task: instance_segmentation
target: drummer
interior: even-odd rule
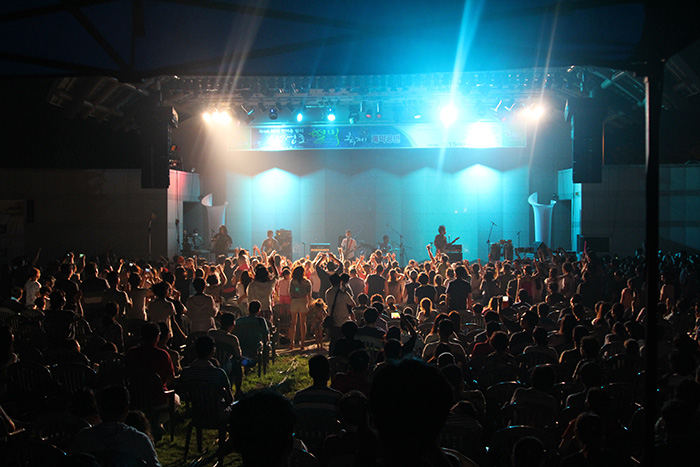
[[[383,238],[382,242],[379,243],[377,248],[385,255],[391,253],[393,249],[393,248],[390,242],[389,237],[388,235],[384,235]]]

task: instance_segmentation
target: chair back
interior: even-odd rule
[[[607,360],[616,355],[624,354],[626,351],[623,342],[617,341],[618,342],[613,342],[603,345],[600,350],[600,356],[603,360]]]
[[[482,388],[487,388],[497,383],[511,381],[518,381],[521,376],[519,368],[512,364],[503,364],[482,369],[479,376],[478,381]]]
[[[552,428],[556,426],[556,421],[557,415],[555,411],[547,405],[528,402],[527,403],[519,402],[505,406],[501,410],[501,414],[502,426],[509,426],[522,425],[540,428]]]
[[[8,375],[10,382],[26,395],[36,395],[47,396],[52,386],[52,379],[51,374],[48,368],[40,364],[29,361],[21,361],[11,365],[8,369]]]
[[[557,362],[554,358],[550,356],[543,353],[537,352],[532,352],[530,353],[524,353],[516,356],[516,359],[521,369],[528,371],[535,367],[535,366],[549,364],[556,364]]]
[[[76,337],[81,347],[81,352],[85,354],[91,362],[99,361],[103,346],[108,342],[102,337],[96,334],[90,333],[85,334],[77,335]]]
[[[424,338],[429,334],[432,329],[433,323],[434,322],[427,322],[419,325],[417,329],[421,336]]]
[[[322,453],[323,442],[328,435],[337,433],[340,428],[340,423],[336,418],[324,415],[299,413],[295,433],[298,438],[302,440],[312,454],[319,455]]]
[[[112,354],[106,355],[99,361],[99,368],[97,373],[98,383],[102,388],[110,385],[125,385],[126,378],[125,359],[123,355],[116,353]]]
[[[236,352],[230,345],[224,342],[217,341],[215,345],[215,358],[219,363],[222,369],[230,376],[234,365],[240,365],[240,362],[235,359],[234,356]]]
[[[319,467],[320,464],[314,455],[309,452],[298,449],[293,449],[289,457],[288,467]]]
[[[158,374],[153,370],[140,368],[134,368],[127,371],[127,385],[131,398],[131,408],[137,410],[148,412],[155,407],[163,405],[166,401],[162,380]]]
[[[347,371],[349,367],[348,357],[337,356],[329,357],[330,371],[331,377],[335,376],[338,373],[343,373]]]
[[[74,436],[83,429],[91,426],[88,422],[79,417],[69,413],[63,412],[52,412],[41,416],[34,425],[34,433],[36,438],[44,440],[61,449],[66,451],[71,448]]]
[[[183,399],[191,404],[192,416],[191,422],[193,426],[204,429],[217,429],[226,424],[229,418],[225,409],[229,405],[226,401],[226,388],[217,386],[208,383],[191,381],[178,387]]]
[[[540,440],[544,446],[547,454],[550,458],[555,454],[557,446],[557,441],[553,434],[546,430],[539,428],[528,426],[510,426],[497,431],[493,434],[489,452],[492,463],[495,467],[510,467],[513,447],[518,440],[530,436],[534,437]]]
[[[474,460],[481,461],[485,453],[482,441],[483,433],[474,426],[458,426],[446,424],[443,428],[440,434],[440,446],[444,448],[448,448],[456,451]]]
[[[5,324],[10,326],[12,328],[13,332],[19,329],[24,325],[28,325],[32,323],[30,319],[19,314],[15,314],[5,319]]]
[[[505,381],[490,386],[485,390],[484,394],[486,402],[487,413],[493,415],[498,414],[501,409],[508,404],[509,404],[515,391],[519,388],[524,387],[519,381]]]
[[[17,314],[16,312],[8,308],[4,307],[0,307],[0,323],[6,324],[9,319]]]
[[[30,440],[29,439],[12,441],[3,451],[2,462],[5,467],[23,467],[46,466],[52,466],[61,465],[65,458],[65,452],[46,441]]]
[[[57,364],[50,369],[54,380],[58,387],[62,389],[68,394],[72,395],[79,390],[86,387],[91,387],[96,384],[96,372],[84,364],[71,362],[67,362]]]
[[[122,451],[111,450],[107,450],[94,453],[93,454],[101,467],[143,467],[147,466],[145,461],[133,455]]]
[[[262,343],[264,339],[266,331],[259,320],[247,320],[241,321],[240,319],[236,321],[233,333],[238,337],[243,356],[250,358],[257,358],[257,356],[262,347]]]
[[[384,343],[379,339],[375,337],[367,336],[357,336],[354,338],[362,342],[363,342],[365,350],[367,351],[370,357],[370,368],[377,364],[377,356],[379,352],[383,350]]]

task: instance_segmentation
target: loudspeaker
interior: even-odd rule
[[[278,253],[292,260],[292,230],[278,229],[275,234],[275,238],[278,242],[280,249]]]
[[[602,179],[603,145],[603,120],[605,109],[601,101],[591,98],[571,98],[567,101],[566,112],[566,119],[571,121],[573,183],[600,183]]]
[[[141,185],[143,189],[152,188],[168,188],[170,183],[169,176],[169,151],[171,143],[171,132],[170,125],[166,122],[161,122],[142,128],[141,141]]]
[[[170,152],[172,145],[171,134],[172,128],[178,128],[178,115],[173,107],[157,107],[141,116],[139,125],[141,130],[141,172],[142,177],[141,184],[142,188],[168,188],[170,183],[169,177],[170,159]]]
[[[461,250],[459,251],[449,251],[446,253],[448,256],[450,262],[453,263],[459,262],[463,260],[463,255]]]

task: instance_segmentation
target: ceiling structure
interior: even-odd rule
[[[293,114],[302,106],[318,110],[334,106],[343,122],[370,109],[373,118],[362,123],[375,123],[378,108],[385,123],[411,119],[417,112],[429,114],[451,99],[481,118],[510,118],[505,109],[516,109],[543,98],[561,111],[565,100],[572,96],[599,96],[607,99],[609,124],[618,125],[643,121],[644,88],[642,78],[648,64],[673,56],[666,65],[665,109],[678,109],[695,100],[699,88],[697,53],[674,55],[699,37],[686,1],[663,2],[623,0],[444,1],[437,7],[422,0],[295,2],[276,0],[26,0],[0,4],[0,76],[11,78],[30,76],[57,77],[47,99],[70,117],[89,119],[123,130],[135,129],[155,107],[174,106],[182,120],[212,110],[228,110],[246,125],[293,123]],[[268,109],[275,107],[279,118],[270,121]]]

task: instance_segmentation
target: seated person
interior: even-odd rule
[[[174,369],[172,361],[168,352],[162,349],[157,346],[160,334],[160,329],[157,323],[145,323],[141,330],[142,344],[129,350],[126,354],[125,363],[127,372],[132,369],[142,369],[151,370],[159,375],[163,384],[165,390],[167,390],[167,386],[174,381]]]
[[[230,430],[232,447],[241,454],[243,467],[275,467],[288,465],[290,455],[294,448],[294,430],[296,422],[296,417],[294,409],[290,401],[278,393],[268,390],[253,393],[235,404],[232,410]]]
[[[369,307],[365,309],[363,314],[365,325],[359,328],[357,332],[357,336],[364,336],[373,337],[378,339],[383,340],[385,335],[385,332],[376,327],[377,320],[379,316],[377,309],[373,307]]]
[[[330,387],[344,394],[353,391],[358,391],[368,397],[370,386],[369,379],[369,372],[370,356],[367,351],[363,349],[352,351],[348,359],[349,369],[344,373],[339,373],[333,376]]]
[[[213,338],[217,346],[220,346],[227,351],[229,358],[227,361],[220,361],[219,365],[232,380],[236,388],[236,393],[239,393],[242,382],[241,361],[242,357],[239,339],[233,332],[235,325],[235,318],[232,313],[226,312],[221,314],[220,321],[220,328],[209,331],[208,335]]]
[[[147,435],[129,426],[124,423],[129,412],[129,391],[124,387],[112,386],[103,390],[100,397],[99,409],[102,423],[83,430],[75,435],[72,452],[96,454],[110,451],[140,460],[150,467],[159,467],[160,465],[152,442]]]
[[[353,351],[364,348],[364,344],[361,340],[354,339],[358,331],[358,325],[353,321],[346,321],[341,327],[341,332],[343,336],[336,342],[331,355],[332,356],[348,357]]]
[[[556,377],[554,371],[550,366],[540,365],[532,369],[530,375],[531,383],[532,387],[528,388],[518,388],[514,393],[510,402],[517,403],[538,404],[550,408],[555,415],[559,404],[556,399],[548,393],[551,389],[555,382]]]
[[[261,309],[261,303],[256,300],[252,300],[248,305],[248,315],[238,318],[235,322],[235,332],[236,336],[239,340],[242,355],[252,359],[256,356],[261,344],[264,346],[269,342],[269,329],[267,321],[263,317],[258,316]]]
[[[559,358],[557,351],[552,347],[548,345],[548,331],[543,327],[538,326],[533,330],[532,334],[534,342],[534,345],[530,345],[525,348],[523,352],[525,354],[542,354],[552,358],[552,362],[558,362]]]
[[[187,367],[183,368],[181,375],[178,381],[178,386],[186,390],[189,388],[196,388],[196,385],[204,384],[213,388],[221,388],[220,397],[217,397],[217,402],[220,406],[218,412],[222,421],[228,419],[233,401],[233,397],[231,391],[231,384],[225,371],[214,364],[215,342],[213,338],[209,336],[202,336],[197,339],[195,343],[195,347],[197,358]]]
[[[455,330],[453,322],[448,319],[443,319],[440,323],[438,329],[439,341],[437,342],[426,345],[423,350],[423,359],[426,361],[434,355],[437,347],[440,343],[445,344],[449,347],[450,351],[454,356],[456,361],[464,368],[467,366],[467,362],[466,353],[463,347],[458,343],[451,340],[452,337]]]
[[[299,391],[295,394],[292,402],[299,417],[305,417],[337,418],[337,402],[342,397],[342,393],[334,389],[328,388],[328,382],[330,378],[330,365],[327,356],[317,354],[308,359],[309,376],[314,380],[312,385]]]
[[[453,457],[443,451],[439,446],[439,435],[449,414],[452,403],[452,390],[449,384],[437,369],[417,359],[405,358],[399,362],[383,365],[375,374],[371,390],[370,408],[377,432],[382,442],[383,467],[425,466],[441,466],[458,465]]]
[[[369,401],[366,395],[358,391],[350,391],[338,401],[339,418],[343,428],[340,433],[329,435],[323,442],[323,458],[328,464],[333,459],[352,459],[356,465],[372,465],[372,461],[377,458],[378,443],[366,435],[369,430],[366,426],[368,418],[367,413],[369,409]]]

